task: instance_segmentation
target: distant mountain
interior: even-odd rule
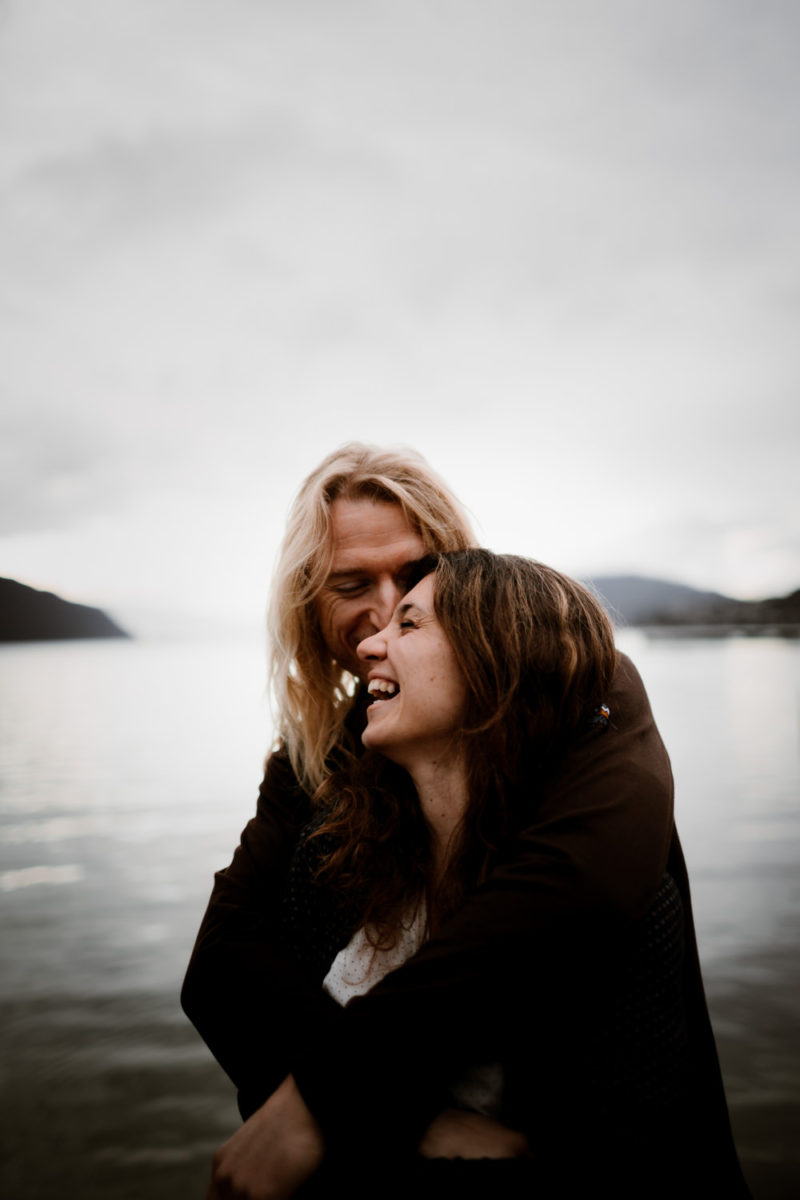
[[[786,597],[752,601],[740,601],[715,592],[704,591],[666,581],[636,576],[598,576],[590,581],[617,624],[676,626],[726,626],[756,630],[768,627],[783,632],[800,632],[800,589]]]
[[[655,618],[662,619],[666,617],[674,619],[698,608],[720,602],[733,603],[719,593],[701,591],[688,586],[661,580],[631,575],[627,576],[601,576],[591,580],[592,585],[603,600],[612,616],[620,618],[627,624],[649,623]]]
[[[10,579],[0,578],[0,642],[37,641],[88,638],[126,638],[130,636],[100,609],[67,601],[51,593],[37,590]]]

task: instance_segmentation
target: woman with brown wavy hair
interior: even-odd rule
[[[295,853],[286,897],[286,938],[306,970],[340,1005],[364,994],[412,956],[487,878],[537,804],[530,780],[545,782],[577,738],[602,736],[610,715],[604,703],[617,664],[612,627],[599,602],[582,586],[539,562],[467,549],[422,560],[413,585],[385,629],[359,644],[370,701],[362,740],[367,752],[344,762],[317,792],[318,815]],[[475,1187],[506,1197],[559,1186],[579,1186],[562,1160],[565,1147],[578,1144],[604,1177],[624,1193],[624,1176],[635,1160],[666,1144],[682,1160],[690,1062],[680,986],[682,911],[676,884],[667,875],[648,915],[628,928],[599,904],[580,941],[581,957],[563,964],[563,978],[550,988],[547,1028],[530,1026],[530,999],[536,991],[537,946],[518,942],[518,991],[508,998],[506,1026],[476,1030],[442,1082],[443,1104],[516,1132],[506,1140],[506,1157],[492,1163],[392,1163],[390,1174],[406,1188]],[[366,1194],[394,1194],[387,1178],[367,1177]]]
[[[685,869],[676,838],[640,899],[631,902],[632,880],[648,844],[650,790],[634,755],[627,760],[635,797],[624,838],[597,840],[594,791],[603,780],[604,808],[613,808],[618,779],[591,747],[614,732],[618,665],[611,626],[599,602],[577,582],[531,560],[468,549],[434,555],[418,563],[388,625],[358,643],[361,683],[352,712],[364,751],[337,748],[331,772],[315,793],[315,815],[295,846],[284,891],[282,945],[292,976],[286,980],[306,1040],[287,1077],[217,1155],[209,1196],[326,1197],[346,1189],[351,1197],[517,1196],[570,1197],[600,1189],[622,1197],[667,1197],[688,1186],[713,1195],[746,1196],[732,1144],[694,945]],[[557,784],[575,756],[586,768],[587,787],[565,805]],[[440,972],[447,941],[458,935],[458,1005]],[[252,1053],[280,1057],[281,1028],[265,1024]],[[519,840],[525,840],[527,861],[519,867]]]
[[[329,847],[317,875],[335,885],[335,893],[362,910],[370,936],[389,942],[417,894],[427,895],[428,925],[439,923],[486,873],[520,817],[530,815],[530,778],[544,778],[573,739],[593,722],[603,727],[602,709],[616,665],[613,629],[600,603],[583,586],[541,563],[475,549],[429,557],[420,563],[411,582],[417,582],[396,611],[389,627],[359,645],[370,703],[362,742],[370,753],[350,760],[324,783],[316,797],[324,818],[314,835]],[[518,785],[523,781],[526,813],[515,813]]]

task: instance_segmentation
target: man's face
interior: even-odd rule
[[[321,629],[327,647],[339,665],[356,675],[362,674],[362,666],[356,653],[359,642],[386,626],[397,604],[406,591],[410,566],[426,554],[426,548],[420,536],[411,529],[399,505],[362,499],[353,500],[338,498],[331,505],[333,556],[328,577],[315,602]]]

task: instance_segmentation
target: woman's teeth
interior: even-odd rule
[[[369,682],[367,690],[369,695],[376,700],[381,700],[393,697],[398,692],[398,686],[394,682],[382,679],[374,679]]]

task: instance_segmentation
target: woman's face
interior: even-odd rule
[[[409,770],[423,763],[442,764],[453,754],[455,736],[463,724],[467,703],[467,685],[451,646],[434,612],[433,575],[428,575],[400,601],[387,627],[358,644],[358,654],[372,700],[367,711],[367,725],[362,736],[362,743]]]

